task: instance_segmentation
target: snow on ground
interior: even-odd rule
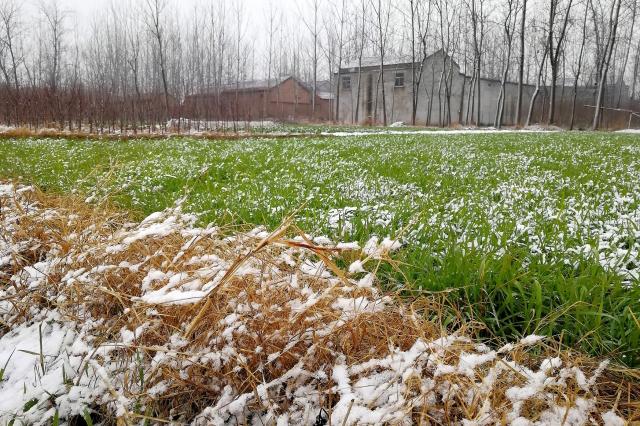
[[[55,204],[28,188],[0,183],[0,319],[5,326],[0,333],[0,365],[4,366],[0,389],[0,422],[7,423],[14,419],[25,424],[50,424],[55,416],[64,419],[99,412],[105,422],[140,422],[140,413],[182,423],[207,424],[312,424],[330,419],[331,424],[407,424],[424,420],[466,425],[486,425],[501,422],[523,425],[582,425],[593,421],[622,422],[610,405],[603,411],[596,387],[606,365],[579,366],[568,355],[554,351],[547,357],[527,358],[527,349],[534,346],[544,349],[543,337],[533,335],[495,350],[460,333],[446,334],[397,299],[383,294],[372,285],[375,277],[366,271],[370,259],[380,259],[400,246],[396,240],[371,238],[347,275],[325,257],[333,245],[321,238],[322,247],[314,248],[308,235],[289,240],[261,229],[225,236],[215,227],[196,228],[193,216],[182,214],[180,206],[153,214],[139,224],[126,224],[74,204]],[[341,250],[360,250],[357,244],[341,244]]]
[[[462,129],[447,129],[403,130],[387,130],[383,129],[379,130],[361,131],[330,131],[320,132],[324,136],[347,137],[363,136],[382,135],[449,135],[472,134],[494,134],[499,133],[503,134],[516,133],[533,133],[556,132],[559,130],[550,130],[541,128],[517,129],[474,128],[466,128]],[[401,127],[399,126],[389,126],[392,127]]]
[[[154,125],[154,131],[159,134],[166,130],[195,136],[202,135],[207,132],[224,131],[269,130],[271,135],[286,136],[297,136],[315,132],[304,130],[304,125],[299,129],[294,127],[295,131],[289,131],[286,124],[269,120],[255,121],[212,121],[185,119],[169,119],[164,128],[158,125]],[[400,121],[391,124],[386,128],[365,128],[361,131],[339,131],[333,130],[329,127],[318,134],[325,136],[345,137],[352,136],[383,135],[428,135],[436,134],[445,135],[468,134],[485,134],[517,132],[522,133],[552,132],[562,130],[533,126],[518,130],[513,129],[477,128],[449,129],[431,128],[422,130],[402,129],[406,125]],[[15,130],[15,127],[0,125],[0,134]],[[39,132],[58,133],[59,129],[40,129]],[[112,134],[117,135],[121,133],[119,129],[114,129]],[[82,131],[89,132],[89,127],[83,126]],[[282,131],[272,132],[280,127]]]
[[[184,131],[197,132],[222,130],[269,129],[280,126],[280,124],[271,120],[253,121],[217,121],[195,120],[182,118],[180,119],[175,118],[168,121],[166,125],[168,129]]]

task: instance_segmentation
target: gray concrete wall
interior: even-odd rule
[[[468,94],[470,87],[470,79],[460,74],[460,69],[456,63],[447,63],[447,74],[443,77],[442,73],[445,57],[440,51],[427,59],[424,65],[418,91],[418,104],[415,124],[437,126],[445,122],[449,113],[453,125],[461,122],[466,125]],[[342,70],[340,77],[347,75],[351,78],[351,89],[341,88],[339,114],[340,122],[375,122],[379,123],[383,122],[382,89],[379,79],[380,67],[368,67],[363,69],[360,77],[357,69]],[[388,123],[399,121],[409,124],[412,120],[412,75],[410,63],[398,65],[385,65],[384,78]],[[481,79],[480,109],[481,113],[480,121],[482,125],[494,125],[496,106],[500,91],[500,82]],[[517,84],[509,83],[506,88],[505,110],[503,124],[508,125],[513,122],[517,93]],[[377,109],[372,106],[370,115],[367,109],[369,80],[372,85],[371,95],[373,104],[377,104]],[[403,87],[395,87],[396,72],[403,72],[405,83]],[[523,105],[526,112],[533,87],[526,87]],[[447,103],[444,78],[447,79],[450,89],[450,99]],[[359,102],[358,101],[358,81],[361,77]],[[358,115],[356,120],[356,106],[359,103]],[[477,109],[477,99],[473,110]],[[470,121],[475,123],[475,118]]]
[[[351,88],[347,90],[341,88],[339,107],[339,121],[347,123],[383,123],[382,90],[379,80],[379,67],[363,67],[360,77],[357,68],[345,69],[341,71],[340,77],[347,75],[351,78]],[[440,126],[445,121],[447,110],[447,101],[445,97],[445,84],[439,89],[445,56],[440,50],[433,55],[425,62],[418,92],[418,104],[416,118],[416,125]],[[384,78],[388,124],[399,121],[410,124],[412,120],[412,75],[410,63],[409,64],[385,65]],[[468,104],[471,78],[461,74],[458,66],[454,61],[452,70],[448,74],[450,89],[450,104],[451,124],[475,124],[478,105],[477,90],[471,97],[474,103],[472,115]],[[501,89],[501,84],[499,80],[480,79],[480,125],[493,126],[495,122],[497,104]],[[594,113],[583,105],[594,104],[594,88],[581,87],[578,91],[576,114],[576,123],[586,125]],[[562,87],[558,87],[556,109],[558,113],[556,122],[566,125],[570,122],[573,87],[564,87],[564,95],[561,99]],[[505,85],[505,104],[502,125],[514,125],[518,88],[517,83],[510,82]],[[542,87],[535,104],[532,117],[532,123],[547,122],[549,89]],[[525,85],[523,90],[522,113],[522,123],[526,121],[531,98],[535,90],[533,85]],[[396,72],[403,72],[405,83],[403,87],[394,87]],[[368,80],[372,82],[371,99],[371,114],[368,113]],[[614,103],[613,88],[607,98],[607,105],[613,105]],[[624,91],[622,101],[628,101],[628,91]],[[361,77],[360,94],[358,102],[358,82]],[[356,119],[356,107],[359,103],[359,111]],[[377,110],[374,106],[377,98]]]

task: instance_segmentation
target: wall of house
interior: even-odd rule
[[[445,124],[447,115],[450,114],[452,124],[475,124],[478,107],[477,88],[471,98],[474,104],[469,106],[470,77],[465,77],[455,63],[449,75],[450,89],[450,103],[445,99],[445,86],[441,77],[445,55],[439,52],[426,59],[418,92],[418,102],[416,118],[416,125],[438,126]],[[356,68],[342,73],[340,79],[342,85],[342,76],[349,75],[351,80],[350,90],[341,86],[339,114],[341,121],[347,123],[383,123],[382,93],[379,68],[364,68],[360,76]],[[400,121],[408,124],[412,123],[412,74],[410,65],[385,65],[384,85],[386,94],[387,124]],[[497,105],[501,90],[500,80],[480,79],[480,125],[491,126],[495,124]],[[586,128],[590,126],[594,111],[589,105],[595,105],[595,87],[579,87],[577,92],[575,123],[576,128]],[[571,112],[573,97],[573,87],[560,87],[556,91],[556,123],[567,126],[571,121]],[[506,83],[505,88],[505,104],[502,124],[507,125],[514,125],[518,88],[517,83]],[[541,87],[532,112],[532,123],[547,123],[549,108],[549,89]],[[606,90],[605,105],[625,108],[629,104],[628,90],[613,87]],[[525,85],[523,89],[522,112],[522,123],[526,122],[531,99],[535,90],[535,86]],[[620,126],[628,114],[609,111],[604,116],[605,124],[614,127]],[[395,87],[396,72],[404,72],[404,87]],[[368,91],[368,82],[372,82],[371,100]],[[358,82],[360,77],[360,94],[358,97]],[[370,109],[366,106],[370,102]]]
[[[347,122],[370,123],[383,121],[382,90],[381,84],[384,84],[386,97],[387,122],[391,123],[396,121],[411,122],[412,100],[412,78],[410,65],[385,65],[384,74],[384,83],[380,81],[380,71],[378,67],[364,68],[360,74],[357,69],[353,69],[347,74],[341,74],[339,81],[335,84],[341,84],[340,103],[340,121]],[[419,92],[418,110],[416,122],[425,125],[429,114],[433,120],[439,116],[433,112],[438,110],[437,99],[432,99],[429,95],[432,83],[437,91],[438,82],[435,73],[437,63],[442,64],[442,58],[431,57],[425,62]],[[404,86],[396,87],[396,73],[404,73]],[[344,87],[344,75],[350,76],[350,88]]]
[[[270,102],[274,103],[311,104],[311,95],[308,90],[294,79],[287,79],[279,85],[270,89],[269,98]]]
[[[312,95],[307,88],[294,79],[287,79],[279,85],[268,90],[262,89],[241,90],[237,92],[231,88],[218,94],[206,94],[189,96],[184,101],[181,116],[185,118],[198,119],[212,119],[245,121],[268,120],[295,121],[321,121],[331,119],[331,108],[330,101],[316,97],[316,110],[313,114]]]
[[[475,117],[467,106],[469,101],[470,79],[462,75],[457,64],[447,63],[447,73],[443,76],[444,54],[436,53],[427,59],[424,64],[418,90],[418,101],[416,117],[416,124],[421,125],[438,126],[446,122],[449,115],[452,124],[467,123],[467,117],[475,124]],[[358,98],[358,82],[359,76],[357,70],[350,70],[351,89],[341,88],[340,107],[340,119],[344,122],[375,122],[379,123],[383,121],[382,93],[379,68],[364,69],[361,75],[360,94]],[[384,86],[386,94],[387,123],[399,121],[409,124],[412,120],[412,74],[410,65],[385,66]],[[491,80],[480,79],[480,124],[485,125],[494,125],[497,101],[500,94],[500,82]],[[513,122],[517,95],[517,84],[509,83],[506,87],[506,97],[503,124],[508,125]],[[525,113],[534,87],[526,86],[524,92],[523,109]],[[396,87],[396,73],[404,73],[404,87]],[[370,102],[367,84],[372,81],[371,97],[373,105],[368,109],[366,103]],[[450,86],[448,102],[446,98],[445,78]],[[477,113],[477,97],[472,110]],[[356,120],[356,108],[359,103],[358,116]]]
[[[497,80],[484,79],[480,79],[480,125],[495,125],[501,90],[501,82]],[[504,107],[502,124],[507,125],[513,125],[515,122],[515,116],[517,107],[518,87],[518,83],[506,82],[504,90]],[[521,117],[522,124],[526,122],[531,99],[535,91],[535,86],[527,85],[523,85],[523,91]],[[544,95],[540,93],[537,99],[532,112],[532,121],[541,114],[540,106],[541,107]],[[468,102],[469,94],[469,90],[476,90],[471,88],[471,80],[468,76],[465,91],[465,102]],[[478,103],[476,91],[473,108],[476,115]]]
[[[270,104],[268,110],[268,117],[286,121],[323,121],[331,119],[330,102],[317,96],[316,97],[315,114],[314,114],[312,101],[313,95],[311,91],[294,79],[288,79],[278,86],[271,89],[269,95]]]
[[[258,120],[263,119],[265,108],[269,103],[265,101],[265,90],[241,90],[237,92],[230,90],[221,92],[217,94],[199,94],[186,97],[182,105],[181,117],[186,118],[204,120]]]

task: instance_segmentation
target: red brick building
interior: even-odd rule
[[[213,93],[196,94],[186,97],[182,108],[182,116],[187,118],[205,120],[255,121],[262,120],[293,121],[326,121],[332,119],[332,94],[318,89],[315,98],[315,114],[313,110],[313,90],[309,85],[292,76],[268,80],[246,81],[223,86]]]

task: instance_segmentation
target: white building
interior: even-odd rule
[[[453,124],[474,124],[479,117],[479,125],[491,126],[495,124],[498,101],[501,91],[501,81],[483,78],[479,79],[480,93],[478,98],[478,83],[472,81],[471,77],[462,73],[458,64],[441,49],[426,58],[423,64],[414,64],[415,75],[420,77],[417,94],[416,124],[433,126]],[[339,121],[347,123],[383,123],[382,83],[385,88],[387,123],[399,122],[412,123],[413,75],[411,59],[385,59],[383,84],[380,80],[380,58],[367,58],[362,61],[361,66],[356,62],[341,68],[334,81],[335,102],[334,111]],[[582,125],[586,125],[594,112],[584,105],[595,103],[596,87],[579,87],[576,116]],[[570,121],[573,87],[556,88],[557,122],[565,124]],[[505,98],[502,125],[514,125],[518,87],[517,82],[506,82],[505,87]],[[549,89],[541,86],[532,115],[532,123],[546,121],[549,107]],[[525,123],[535,86],[524,84],[523,91],[521,123]],[[616,90],[607,90],[610,105]],[[628,88],[621,92],[623,100],[628,100]],[[478,105],[481,114],[477,117]]]

